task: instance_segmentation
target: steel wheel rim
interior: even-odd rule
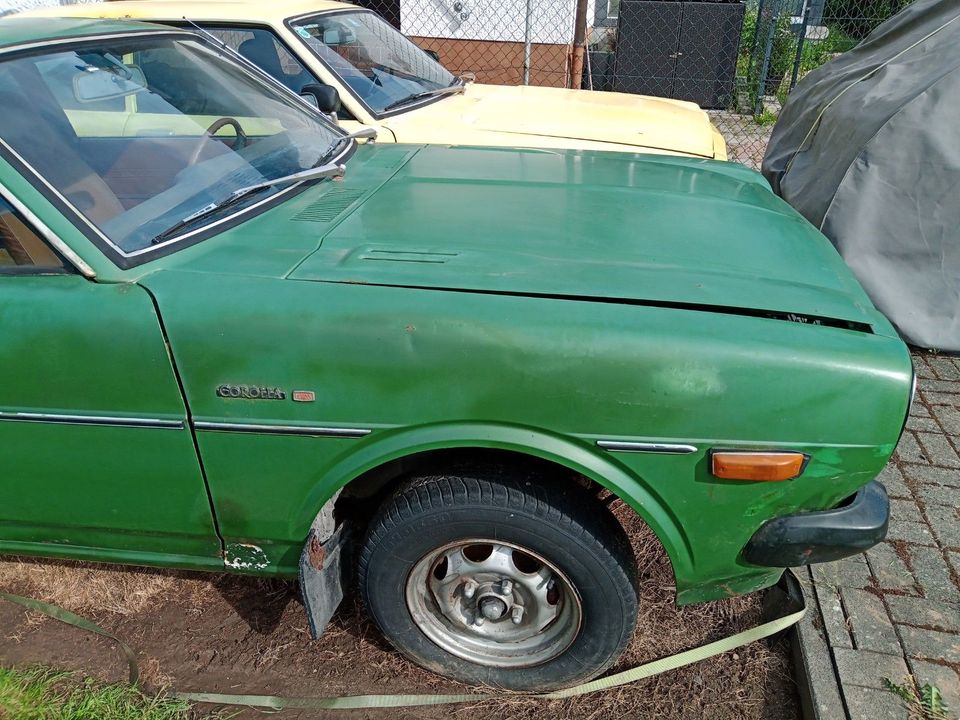
[[[582,619],[581,600],[572,583],[557,567],[535,552],[515,544],[485,539],[466,539],[431,551],[417,562],[408,577],[405,594],[408,609],[415,624],[432,642],[453,655],[480,665],[505,668],[527,667],[544,663],[562,654],[578,636]]]

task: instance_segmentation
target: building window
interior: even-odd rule
[[[596,0],[595,5],[595,27],[616,27],[619,8],[620,0]]]

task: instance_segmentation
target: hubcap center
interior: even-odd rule
[[[487,619],[492,621],[501,619],[507,612],[507,606],[504,601],[496,597],[484,597],[479,604],[481,613]]]

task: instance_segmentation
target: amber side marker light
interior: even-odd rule
[[[784,481],[798,477],[802,472],[809,458],[802,453],[790,452],[716,451],[711,452],[711,473],[721,479],[752,481]]]

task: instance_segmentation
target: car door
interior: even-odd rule
[[[139,285],[98,283],[77,273],[38,236],[0,191],[0,551],[135,562],[161,561],[171,564],[215,563],[221,549],[178,381],[151,296]]]

